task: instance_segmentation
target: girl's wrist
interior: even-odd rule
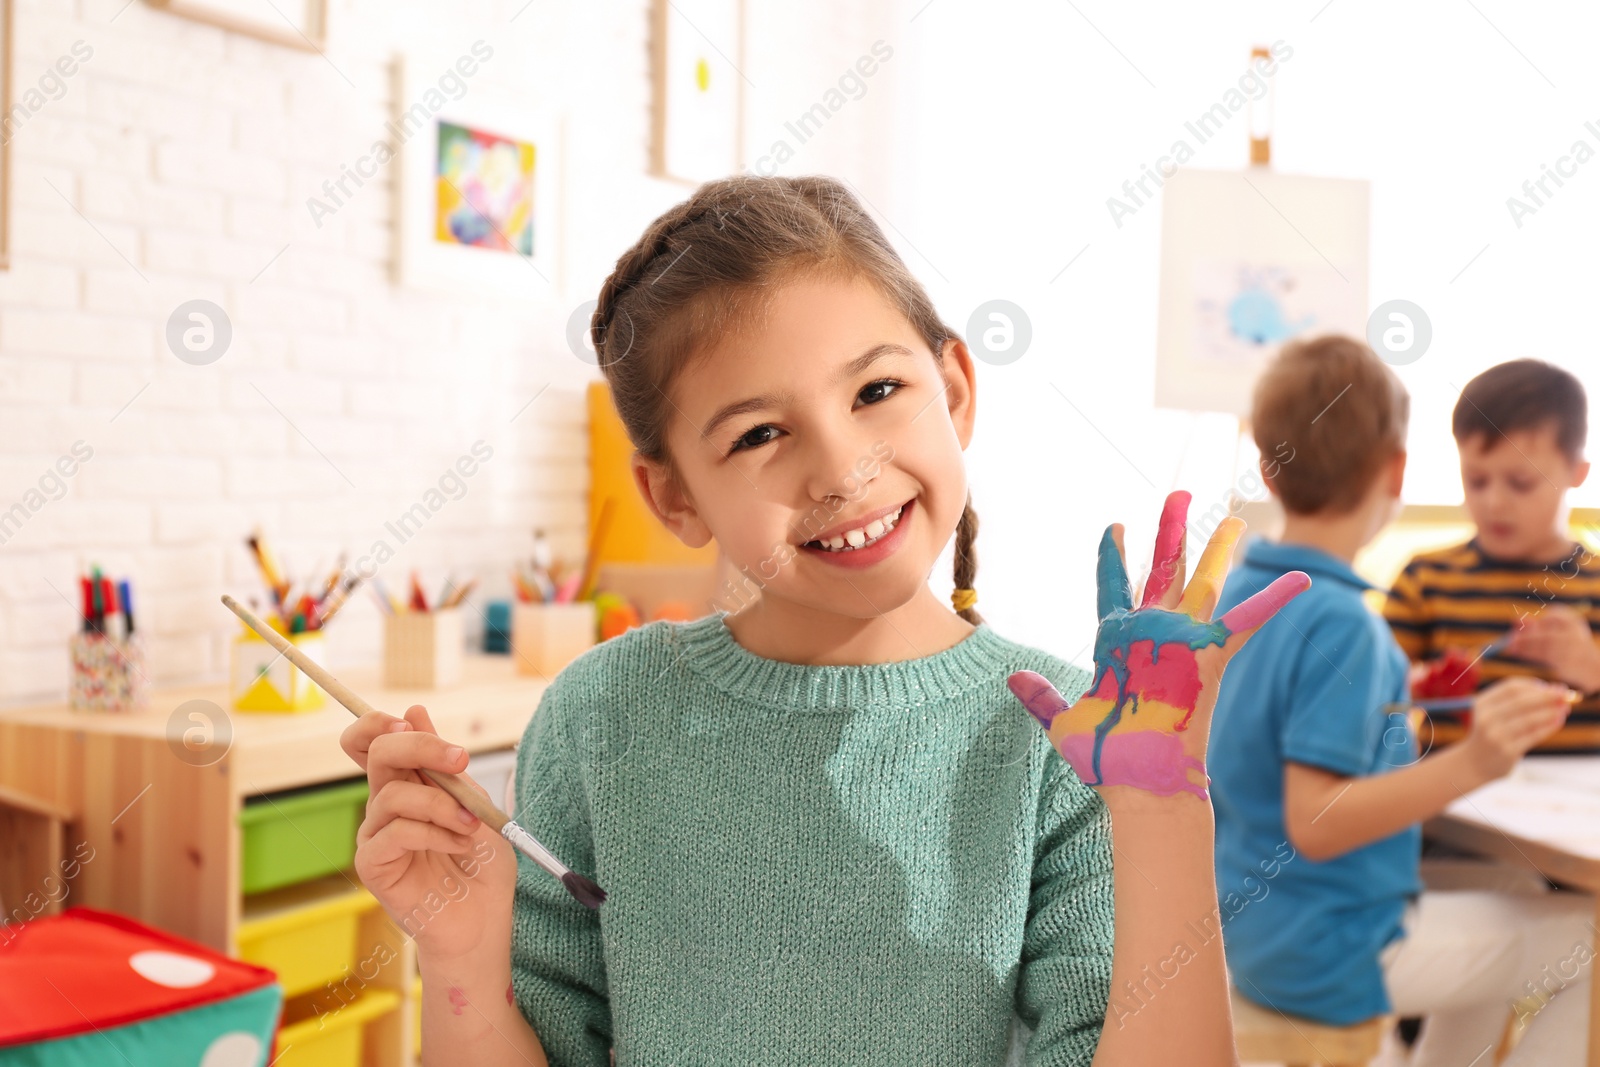
[[[1133,786],[1114,785],[1095,787],[1116,822],[1119,817],[1128,823],[1144,819],[1181,821],[1187,828],[1199,823],[1214,825],[1214,811],[1209,801],[1186,791],[1167,796],[1156,794]]]
[[[509,972],[510,962],[511,930],[508,924],[503,932],[496,930],[486,930],[474,945],[466,948],[452,949],[437,945],[417,944],[417,964],[419,972],[426,973],[430,971],[459,973],[489,970],[503,967]]]

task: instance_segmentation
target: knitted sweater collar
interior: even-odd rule
[[[726,693],[745,700],[792,709],[841,712],[870,707],[910,707],[945,702],[976,687],[1003,684],[1011,646],[984,622],[953,647],[927,656],[884,663],[857,665],[806,665],[770,659],[751,652],[738,643],[726,623],[727,611],[718,612],[674,627],[681,661],[695,674]]]

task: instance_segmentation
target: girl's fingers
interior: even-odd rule
[[[407,710],[406,719],[413,727],[432,734],[437,734],[437,730],[432,722],[431,717],[424,705],[414,705]]]
[[[1162,597],[1159,606],[1164,610],[1177,612],[1181,601],[1182,594],[1187,581],[1187,537],[1180,537],[1179,552],[1174,570],[1174,579]]]
[[[416,728],[423,730],[428,733],[437,735],[437,731],[426,708],[421,705],[415,705],[407,711],[407,720]],[[457,777],[485,797],[489,796],[487,790],[474,780],[466,775],[463,771],[455,771]]]
[[[1097,575],[1097,602],[1098,618],[1103,620],[1117,611],[1130,611],[1134,607],[1122,542],[1123,528],[1121,524],[1111,524],[1104,533],[1099,548]]]
[[[395,862],[408,854],[429,851],[452,854],[469,851],[473,846],[473,839],[467,835],[446,830],[431,823],[405,819],[394,819],[365,841],[365,862],[375,866]]]
[[[341,733],[340,739],[341,749],[365,771],[371,742],[376,737],[387,731],[400,720],[383,712],[373,711],[359,717]]]
[[[1011,691],[1035,718],[1048,730],[1056,716],[1069,707],[1068,702],[1044,676],[1029,670],[1014,672],[1008,677],[1007,684]]]
[[[372,837],[392,821],[402,819],[430,823],[450,832],[471,833],[478,827],[479,820],[441,789],[430,784],[408,781],[393,781],[369,799],[365,818],[358,832],[358,841]]]
[[[1167,606],[1168,593],[1179,573],[1185,544],[1186,518],[1191,498],[1188,492],[1179,490],[1168,495],[1161,515],[1150,576],[1146,585],[1141,607]],[[1182,582],[1178,580],[1177,589],[1182,590]]]
[[[1227,572],[1234,547],[1245,528],[1244,521],[1235,516],[1228,516],[1219,523],[1203,552],[1194,574],[1180,601],[1179,610],[1202,622],[1209,621],[1221,592],[1222,584]]]
[[[1266,622],[1291,600],[1311,586],[1310,576],[1300,571],[1291,571],[1277,578],[1264,589],[1256,593],[1224,614],[1221,621],[1230,634],[1243,634],[1247,636]]]
[[[464,772],[469,758],[464,748],[450,743],[436,734],[413,728],[411,720],[391,726],[390,731],[376,736],[369,746],[367,767],[370,792],[375,795],[391,781],[400,780],[419,781],[421,769],[459,773]]]

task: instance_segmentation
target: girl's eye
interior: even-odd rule
[[[904,383],[893,379],[883,379],[869,383],[858,394],[858,399],[862,402],[868,404],[878,403],[887,398],[895,390],[904,385]]]
[[[728,454],[749,448],[758,447],[772,440],[776,433],[776,428],[767,423],[751,428],[735,440]]]

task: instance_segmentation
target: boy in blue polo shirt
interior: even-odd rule
[[[1592,900],[1575,894],[1481,889],[1423,890],[1419,824],[1465,793],[1509,772],[1524,752],[1560,727],[1576,694],[1560,684],[1510,678],[1478,695],[1466,740],[1419,761],[1408,721],[1407,660],[1382,619],[1362,602],[1369,585],[1353,571],[1352,558],[1394,517],[1403,480],[1409,399],[1394,372],[1358,341],[1334,336],[1289,344],[1263,373],[1254,396],[1252,423],[1264,478],[1286,513],[1283,535],[1276,543],[1255,539],[1226,583],[1217,610],[1226,611],[1289,570],[1304,570],[1314,583],[1232,661],[1216,706],[1208,759],[1216,817],[1216,859],[1221,921],[1229,970],[1240,993],[1275,1010],[1331,1024],[1349,1024],[1388,1012],[1426,1017],[1412,1067],[1458,1067],[1491,1061],[1515,1001],[1533,994],[1549,995],[1507,1064],[1576,1067],[1583,1061],[1587,1028],[1589,950],[1558,984],[1545,977],[1591,943]]]

